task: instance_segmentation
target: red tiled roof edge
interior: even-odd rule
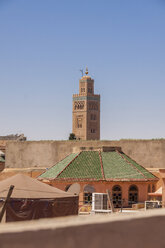
[[[103,165],[101,153],[101,151],[99,151],[99,155],[100,161],[101,169],[103,180],[106,180],[105,177]]]
[[[67,182],[72,181],[78,182],[78,181],[82,182],[86,181],[90,182],[88,181],[101,182],[99,181],[106,182],[138,182],[155,181],[155,179],[139,179],[127,178],[123,179],[119,178],[111,178],[107,179],[103,180],[105,179],[88,178],[57,178],[53,179],[51,178],[47,178],[47,180],[54,181],[54,180],[57,181],[69,181]]]
[[[101,181],[106,181],[102,179],[90,178],[57,178],[53,179],[48,179],[50,180],[54,181],[52,180],[59,181],[96,181],[94,182],[98,181],[96,182]]]

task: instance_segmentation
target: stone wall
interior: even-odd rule
[[[114,146],[121,147],[124,152],[140,164],[147,168],[165,168],[165,142],[164,138],[159,140],[130,140],[108,141],[24,141],[26,142],[11,141],[6,144],[6,168],[20,168],[43,167],[48,168],[54,165],[54,164],[68,155],[76,148],[83,147],[88,147],[92,150],[92,147],[110,146]]]

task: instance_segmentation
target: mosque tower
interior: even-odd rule
[[[100,138],[100,95],[98,95],[94,94],[94,81],[88,74],[88,68],[86,68],[85,76],[81,76],[83,77],[79,80],[79,94],[74,94],[73,97],[73,101],[72,122],[72,133],[74,133],[77,139],[84,140],[99,140]]]

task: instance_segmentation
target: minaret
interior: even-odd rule
[[[73,101],[72,122],[72,132],[75,134],[77,139],[86,140],[99,140],[100,138],[100,95],[95,95],[94,92],[94,81],[88,74],[88,68],[86,68],[85,76],[81,76],[83,77],[79,80],[79,94],[74,94],[73,97]]]

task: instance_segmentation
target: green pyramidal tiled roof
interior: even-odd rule
[[[151,178],[155,178],[155,176],[143,167],[137,163],[125,154],[123,154],[121,155],[125,157],[124,158],[134,166],[138,169],[137,170],[141,171],[142,175],[143,173],[145,177],[149,179]]]
[[[72,154],[71,154],[59,162],[54,166],[47,170],[47,171],[38,177],[42,178],[53,178],[57,177],[60,172],[64,170],[64,169],[78,154],[79,153],[74,153]]]
[[[138,171],[123,159],[119,152],[102,152],[101,154],[102,156],[103,166],[105,174],[105,178],[108,179],[121,179],[125,178],[132,179],[136,178],[137,179],[144,179],[144,175],[139,172],[141,171]]]
[[[77,158],[57,177],[60,178],[89,178],[98,179],[102,179],[102,175],[101,171],[100,162],[99,153],[95,151],[83,151],[85,152],[81,152]]]
[[[157,180],[157,178],[150,172],[123,153],[118,151],[103,152],[95,151],[83,151],[79,153],[71,154],[41,175],[39,178],[43,178],[60,180],[64,179],[85,180],[127,180]]]

